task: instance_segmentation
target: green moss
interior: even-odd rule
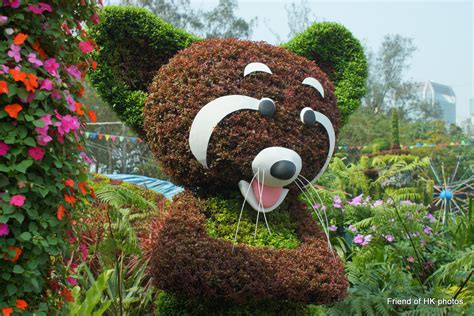
[[[295,224],[291,222],[289,213],[281,207],[265,215],[272,234],[269,233],[265,224],[265,219],[261,213],[259,216],[259,221],[255,238],[254,239],[255,225],[257,218],[257,212],[246,206],[242,213],[237,240],[238,243],[244,243],[253,246],[269,246],[277,248],[295,248],[300,244],[295,232]],[[209,235],[215,238],[221,238],[226,240],[233,241],[237,227],[240,212],[242,204],[242,197],[238,197],[227,199],[218,197],[208,198],[205,204],[207,220],[207,230]]]
[[[295,36],[292,40],[282,46],[293,52],[314,61],[328,75],[335,85],[335,93],[338,100],[338,107],[341,113],[343,124],[347,121],[348,116],[358,108],[361,103],[360,99],[366,94],[366,82],[368,74],[367,63],[362,45],[345,27],[337,23],[329,22],[320,22],[312,25],[304,31]]]

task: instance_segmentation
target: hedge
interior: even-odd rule
[[[97,56],[98,67],[90,76],[101,97],[110,104],[121,120],[138,132],[142,135],[143,109],[144,100],[147,94],[148,87],[159,68],[166,63],[178,51],[188,46],[198,38],[187,33],[158,18],[146,9],[131,7],[119,7],[107,6],[101,13],[101,23],[92,29],[91,35],[101,48]]]
[[[368,67],[363,48],[359,41],[343,26],[337,23],[329,22],[319,22],[312,25],[304,31],[298,34],[283,46],[293,52],[316,62],[319,67],[324,70],[334,84],[338,103],[338,107],[341,113],[343,123],[347,122],[348,116],[356,110],[361,105],[361,98],[366,94],[366,82],[368,74],[367,66]]]

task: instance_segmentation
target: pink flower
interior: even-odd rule
[[[9,67],[8,67],[4,65],[0,65],[0,74],[8,74],[9,72]]]
[[[369,244],[369,243],[372,239],[372,235],[368,234],[370,235],[366,235],[364,238],[364,240],[362,244],[363,246]]]
[[[42,160],[44,156],[44,151],[42,148],[38,147],[32,147],[28,149],[28,155],[34,159],[35,160]]]
[[[9,204],[12,205],[19,207],[23,206],[23,205],[25,201],[25,197],[22,195],[15,195],[11,197]]]
[[[41,82],[40,89],[43,90],[51,91],[53,89],[53,85],[51,80],[46,78],[42,81]]]
[[[9,229],[8,225],[4,223],[0,223],[0,236],[7,236],[9,233]]]
[[[383,203],[383,200],[376,200],[373,205],[373,207],[377,207],[378,206],[383,205],[384,201]]]
[[[75,101],[69,93],[67,93],[66,100],[69,105],[70,108],[69,108],[71,112],[74,112],[75,110]]]
[[[358,234],[354,237],[353,241],[355,244],[359,244],[361,245],[364,241],[364,236],[360,234]]]
[[[21,0],[3,0],[3,6],[5,7],[18,8],[20,5]]]
[[[5,25],[7,22],[8,21],[8,17],[6,16],[2,16],[4,15],[0,16],[0,26]]]
[[[94,47],[93,43],[89,40],[82,42],[79,43],[79,47],[82,52],[85,53],[89,53],[93,51]]]
[[[95,162],[86,154],[87,153],[82,152],[81,151],[80,156],[87,164],[91,164]]]
[[[2,141],[0,141],[0,156],[5,156],[8,152],[10,148],[10,145],[7,144]]]
[[[52,142],[52,137],[46,134],[39,134],[41,135],[37,135],[36,139],[39,145],[44,146],[46,146],[51,140]]]
[[[425,226],[423,230],[424,233],[428,235],[432,235],[432,228],[429,226]]]
[[[404,200],[399,202],[401,203],[399,204],[404,205],[411,205],[416,204],[409,200]]]
[[[37,59],[37,57],[35,53],[30,53],[28,56],[28,60],[34,67],[38,67],[43,66],[43,62],[41,60]]]
[[[394,237],[393,235],[386,235],[385,238],[388,242],[393,242],[395,238]]]
[[[60,121],[55,124],[58,128],[58,132],[60,136],[64,136],[64,134],[68,133],[68,132],[77,130],[80,126],[80,122],[76,116],[72,116],[68,114],[63,117],[57,114],[56,116]]]
[[[57,75],[57,69],[59,68],[59,64],[57,63],[55,58],[49,58],[51,59],[47,59],[44,63],[44,69],[49,73],[54,76]]]
[[[407,259],[408,262],[410,263],[414,263],[415,260],[414,260],[413,256],[409,256]]]
[[[94,14],[90,17],[90,21],[94,24],[96,24],[96,25],[100,23],[100,19],[97,13],[95,11]]]
[[[18,63],[22,59],[21,57],[20,50],[21,52],[21,47],[14,44],[12,44],[10,45],[10,49],[8,52],[8,56],[12,58]]]
[[[351,223],[348,228],[350,231],[355,232],[358,230],[356,229],[358,228],[354,227]]]
[[[313,206],[314,209],[319,209],[321,206],[321,204],[317,203],[314,205]]]
[[[52,9],[50,5],[45,3],[40,2],[36,5],[31,5],[26,8],[36,14],[43,14],[44,11],[52,12]]]
[[[331,225],[330,227],[329,225],[329,230],[332,231],[337,231],[337,226],[333,225]]]
[[[40,146],[46,146],[52,139],[48,134],[49,126],[52,125],[51,116],[51,114],[46,114],[41,117],[41,119],[44,123],[44,127],[36,127],[35,129],[38,134],[39,134],[36,138]]]
[[[74,286],[78,284],[77,280],[74,278],[70,276],[68,277],[66,278],[68,279],[66,279],[68,283]]]
[[[55,90],[53,92],[52,90],[51,96],[57,100],[60,100],[61,99],[61,95],[59,91]]]
[[[69,75],[73,77],[78,80],[82,79],[81,78],[81,73],[78,68],[74,65],[70,65],[72,66],[67,67],[67,69],[66,69]]]
[[[80,251],[82,255],[82,261],[86,261],[88,255],[88,251],[86,245],[83,243],[81,243],[80,247]]]
[[[342,202],[341,198],[337,195],[333,197],[333,207],[336,208],[342,208]]]
[[[349,203],[350,205],[354,206],[358,206],[362,204],[363,195],[362,194],[352,199]]]

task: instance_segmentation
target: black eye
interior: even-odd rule
[[[300,112],[300,118],[302,122],[306,125],[311,126],[315,125],[316,121],[316,116],[314,112],[311,108],[307,107]]]
[[[276,110],[276,107],[274,101],[269,98],[262,98],[259,102],[258,106],[258,110],[261,114],[262,116],[269,117],[273,116]]]

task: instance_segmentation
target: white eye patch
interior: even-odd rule
[[[264,72],[269,74],[273,74],[272,73],[269,67],[266,65],[262,63],[258,62],[252,62],[247,65],[244,70],[244,77],[252,73],[257,72]]]
[[[324,99],[324,91],[323,87],[320,82],[316,79],[312,77],[308,77],[304,79],[302,83],[304,85],[308,85],[316,89]]]
[[[328,155],[325,162],[323,166],[318,173],[313,179],[310,183],[314,183],[324,172],[327,168],[334,152],[335,144],[335,132],[332,124],[328,117],[321,113],[313,110],[309,107],[305,107],[300,113],[300,119],[305,125],[312,126],[316,124],[316,122],[321,124],[325,129],[328,135],[329,141],[329,148]]]
[[[203,165],[207,169],[209,168],[207,164],[207,149],[213,131],[220,121],[233,112],[241,110],[258,110],[260,100],[250,97],[242,95],[231,95],[220,97],[206,104],[197,114],[191,126],[189,138],[189,145],[192,153],[199,163]]]

